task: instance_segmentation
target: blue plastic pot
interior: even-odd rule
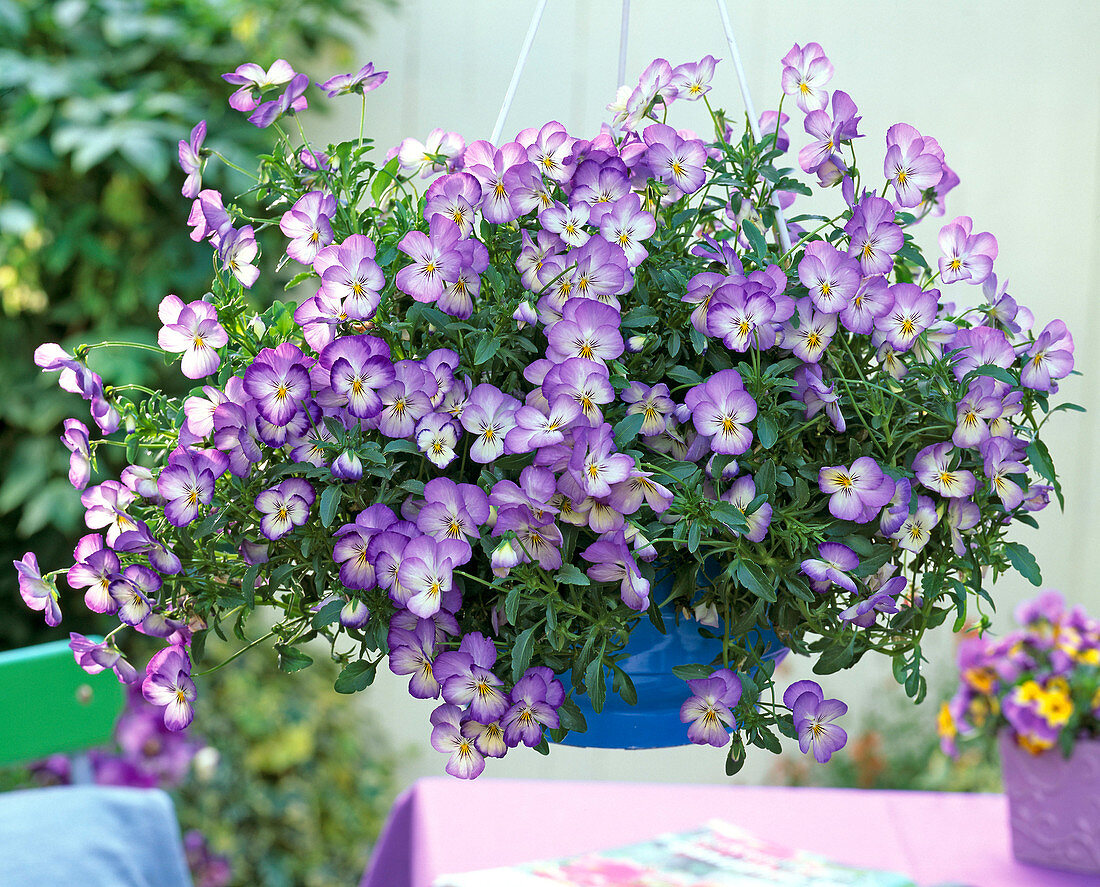
[[[592,708],[588,695],[577,695],[573,697],[588,723],[584,733],[569,733],[560,744],[578,747],[635,749],[674,747],[688,744],[687,726],[679,720],[680,706],[690,694],[686,682],[672,674],[672,666],[693,663],[708,663],[722,653],[722,639],[704,637],[699,634],[697,621],[681,619],[677,625],[674,609],[667,607],[661,609],[667,634],[661,634],[647,617],[643,617],[632,632],[619,665],[633,681],[638,697],[637,705],[630,706],[612,691],[612,675],[605,668],[606,702],[598,715]],[[764,658],[778,663],[789,651],[771,630],[752,629],[746,639],[754,644],[763,639],[765,646]],[[655,583],[654,596],[659,597],[671,588],[671,576]],[[570,684],[568,673],[560,677],[568,691]]]

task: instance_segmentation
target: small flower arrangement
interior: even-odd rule
[[[1056,747],[1068,758],[1078,740],[1100,738],[1100,621],[1090,618],[1081,607],[1068,608],[1059,592],[1047,591],[1016,609],[1016,620],[1022,627],[1000,638],[966,638],[960,646],[958,658],[961,682],[955,696],[942,706],[937,720],[942,749],[951,756],[957,754],[958,741],[993,737],[1005,730],[1015,743],[1035,756]]]
[[[174,359],[197,386],[186,399],[103,382],[86,364],[91,350],[128,344],[42,345],[35,361],[88,401],[103,439],[72,418],[63,437],[92,532],[77,544],[73,565],[42,574],[32,553],[17,564],[24,600],[57,624],[60,572],[94,612],[117,614],[121,624],[102,644],[73,637],[78,661],[141,684],[173,730],[188,726],[207,634],[232,632],[250,647],[272,638],[283,671],[308,668],[321,640],[342,668],[336,691],[362,691],[385,661],[417,698],[443,700],[431,716],[433,746],[449,756],[448,773],[469,778],[519,744],[539,749],[587,726],[575,698],[585,693],[598,713],[609,689],[633,704],[639,695],[619,660],[638,620],[721,640],[713,662],[683,662],[685,739],[729,748],[727,771],[737,770],[748,744],[778,752],[780,732],[824,762],[846,739],[836,720],[846,708],[809,680],[776,697],[773,667],[751,630],[766,627],[826,676],[875,651],[892,657],[895,677],[917,701],[925,695],[921,646],[925,632],[993,601],[983,578],[1014,567],[1037,584],[1035,558],[1005,534],[1061,493],[1041,432],[1053,411],[1049,397],[1073,368],[1073,340],[1061,320],[1039,329],[992,272],[998,244],[965,216],[943,225],[935,270],[912,239],[913,226],[944,213],[944,198],[957,182],[937,141],[900,122],[886,132],[884,158],[858,166],[859,114],[847,93],[825,91],[833,66],[812,42],[783,58],[783,99],[743,131],[709,100],[715,58],[676,67],[658,59],[609,106],[614,121],[588,140],[551,121],[499,146],[436,129],[422,142],[408,138],[377,164],[365,133],[321,150],[301,130],[310,81],[281,60],[267,70],[251,63],[228,75],[232,106],[275,134],[245,193],[234,198],[203,187],[205,125],[179,146],[193,239],[213,249],[215,277],[205,296],[163,299],[158,354]],[[788,168],[787,96],[798,106],[808,138],[796,161],[823,188],[839,186],[844,209],[825,217],[807,201],[815,192]],[[309,287],[303,302],[279,301],[258,315],[247,298],[264,273],[258,242],[278,230],[285,238],[264,280]],[[121,656],[116,633],[130,628],[165,640],[142,672]],[[707,139],[664,122],[677,101],[703,101],[714,127]],[[370,92],[386,79],[370,65],[319,85],[329,98]],[[117,479],[88,486],[99,448],[124,446],[130,464]],[[262,610],[271,629],[249,641],[245,623]]]

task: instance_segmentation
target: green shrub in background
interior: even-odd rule
[[[190,206],[180,194],[183,177],[176,165],[177,144],[201,118],[219,135],[207,144],[229,157],[252,156],[261,144],[259,131],[226,104],[231,88],[219,76],[247,60],[268,64],[278,57],[302,59],[332,47],[346,54],[348,27],[362,25],[363,0],[0,0],[0,341],[0,375],[5,387],[0,403],[0,565],[34,550],[49,563],[62,563],[82,530],[82,508],[66,479],[67,454],[57,443],[62,418],[76,414],[87,423],[86,406],[41,375],[31,361],[35,342],[97,340],[116,333],[155,342],[155,308],[166,293],[177,292],[188,301],[202,295],[210,274],[210,252],[189,241],[185,222]],[[109,383],[117,379],[164,385],[160,367],[136,350],[95,366]],[[44,639],[40,618],[18,606],[19,617],[0,620],[0,649]],[[5,609],[17,600],[15,572],[1,569],[0,598]],[[204,185],[235,193],[245,186],[211,176]],[[73,622],[64,631],[85,628]]]
[[[265,887],[342,887],[357,884],[397,789],[393,782],[394,754],[382,741],[381,732],[366,724],[356,699],[331,693],[337,669],[320,658],[312,667],[292,675],[277,671],[271,658],[244,656],[204,679],[202,694],[195,705],[202,738],[219,753],[218,766],[204,779],[189,779],[175,795],[182,829],[200,829],[214,851],[229,858],[233,872],[232,884]],[[207,660],[215,663],[232,652],[228,644],[207,647]]]

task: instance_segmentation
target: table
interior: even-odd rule
[[[1044,869],[1016,862],[1010,854],[1006,799],[1002,795],[805,788],[484,779],[467,782],[442,777],[419,780],[396,800],[360,887],[428,887],[436,876],[599,850],[649,839],[660,833],[688,829],[718,817],[764,838],[794,848],[822,854],[844,863],[900,871],[925,885],[949,882],[986,887],[1098,887],[1099,877]]]

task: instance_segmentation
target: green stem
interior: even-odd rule
[[[256,174],[244,169],[227,158],[218,152],[212,150],[211,154],[221,160],[224,164],[251,179],[258,182],[260,179]]]
[[[275,635],[274,629],[263,636],[237,651],[229,657],[217,665],[204,671],[194,673],[193,676],[198,677],[207,675],[217,671],[237,658],[252,648],[267,640]]]

